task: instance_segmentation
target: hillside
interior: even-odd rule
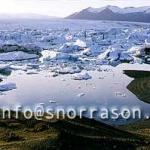
[[[67,17],[67,19],[77,19],[94,20],[102,20],[119,21],[123,21],[140,22],[150,22],[150,7],[141,7],[137,8],[133,7],[124,8],[120,8],[116,6],[105,6],[107,7],[97,8],[92,8],[90,7],[79,12],[77,12]]]

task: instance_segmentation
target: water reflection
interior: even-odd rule
[[[124,74],[125,74],[130,77],[133,78],[141,78],[150,77],[150,71],[136,70],[124,70]]]
[[[149,103],[150,103],[150,71],[146,71],[130,70],[125,70],[124,72],[127,76],[132,77],[135,79],[131,82],[130,83],[127,87],[127,89],[137,96],[137,98],[144,102]]]
[[[44,70],[38,71],[37,70],[38,74],[33,73],[33,70],[28,69],[27,71],[21,67],[22,70],[18,70],[21,66],[14,66],[11,75],[4,79],[3,83],[16,83],[17,89],[5,92],[4,94],[0,95],[0,106],[10,106],[14,107],[14,105],[20,105],[24,107],[28,106],[33,108],[35,104],[42,103],[44,104],[44,107],[53,107],[62,106],[65,108],[70,107],[77,108],[77,109],[83,106],[87,108],[94,107],[98,108],[105,107],[109,109],[113,107],[120,109],[123,107],[128,107],[130,110],[134,107],[140,107],[143,113],[149,113],[150,109],[149,101],[150,93],[149,94],[150,88],[150,77],[136,79],[132,82],[132,78],[127,77],[126,75],[122,74],[122,70],[126,68],[121,66],[118,68],[114,68],[110,66],[106,66],[107,70],[105,68],[102,68],[102,71],[88,71],[89,75],[93,77],[91,78],[93,79],[80,81],[76,80],[72,80],[72,75],[68,74],[64,75],[59,75],[56,77],[51,76],[53,73],[48,70]],[[113,121],[111,119],[109,123],[117,124],[128,123],[123,120]],[[136,88],[136,84],[140,84],[140,88]],[[49,103],[54,101],[57,103]],[[142,70],[144,67],[142,64]],[[135,66],[132,67],[135,68]]]
[[[146,77],[148,78],[142,78],[134,79],[127,87],[127,89],[137,96],[140,100],[146,102],[146,103],[150,103],[150,77]]]
[[[8,68],[6,69],[1,69],[0,71],[0,75],[6,76],[10,76],[12,71],[12,70]]]

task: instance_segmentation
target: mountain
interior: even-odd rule
[[[105,6],[107,7],[98,8],[94,8],[90,7],[83,10],[79,12],[77,12],[65,18],[70,19],[76,19],[93,20],[102,20],[119,21],[123,21],[140,22],[150,22],[150,7],[146,6],[147,7],[142,7],[136,8],[134,7],[120,8],[116,6]]]

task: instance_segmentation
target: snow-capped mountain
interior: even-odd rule
[[[78,19],[95,20],[106,20],[121,21],[125,21],[142,22],[150,22],[150,7],[146,6],[147,7],[137,7],[139,8],[134,7],[130,7],[122,8],[115,6],[105,6],[107,7],[98,8],[94,8],[90,7],[83,10],[79,12],[77,12],[67,17],[69,19]]]
[[[99,13],[105,10],[106,9],[108,9],[115,13],[123,14],[134,13],[143,12],[148,13],[146,12],[150,10],[150,6],[140,7],[138,8],[134,7],[130,7],[122,8],[115,6],[110,6],[110,5],[105,7],[99,8],[94,8],[90,7],[86,9],[90,12],[97,13]]]

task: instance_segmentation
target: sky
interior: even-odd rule
[[[108,5],[112,5],[122,7],[130,7],[150,6],[150,0],[0,0],[0,14],[20,14],[25,13],[29,14],[29,13],[45,15],[52,16],[60,17],[64,17],[88,7],[93,7],[97,8],[102,7]]]

